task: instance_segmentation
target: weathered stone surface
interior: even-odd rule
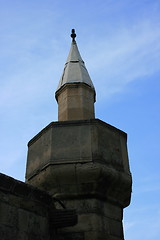
[[[123,230],[122,221],[118,221],[113,219],[110,219],[109,222],[109,232],[111,236],[119,237],[119,238],[123,239]]]
[[[37,239],[42,240],[47,239],[49,240],[51,235],[50,228],[50,209],[54,207],[52,198],[48,194],[22,182],[16,180],[10,177],[0,174],[0,180],[1,178],[0,185],[0,239],[5,240],[15,239],[16,240],[27,239],[25,240],[33,239]]]
[[[126,134],[119,130],[97,119],[90,120],[82,121],[56,122],[50,124],[32,139],[29,144],[26,174],[26,180],[28,180],[49,165],[53,164],[89,162],[99,162],[105,164],[109,167],[128,174],[130,174],[126,144]]]
[[[58,240],[84,240],[85,238],[84,232],[69,233],[65,232],[63,233],[59,232],[58,237],[59,235]]]
[[[129,205],[131,193],[131,176],[128,163],[127,144],[126,146],[127,137],[125,133],[97,119],[91,119],[93,120],[78,121],[60,122],[52,123],[43,130],[29,142],[26,178],[27,182],[49,192],[53,196],[63,201],[66,207],[72,209],[76,209],[78,213],[78,224],[71,228],[65,228],[60,230],[60,235],[63,239],[66,235],[72,239],[75,235],[81,239],[88,240],[93,239],[97,240],[102,239],[112,240],[110,239],[123,240],[123,229],[122,225],[123,213],[123,208]]]
[[[0,239],[4,240],[8,240],[12,239],[13,240],[20,240],[23,238],[19,239],[21,238],[17,238],[17,229],[14,227],[12,227],[5,225],[0,224]],[[27,240],[29,239],[24,237],[25,240]]]
[[[55,208],[54,201],[52,197],[47,193],[36,188],[32,186],[16,180],[3,174],[0,174],[0,232],[0,240],[30,240],[34,239],[41,240],[46,240],[57,239],[55,235],[55,229],[60,227],[69,226],[76,224],[77,220],[77,216],[74,210],[64,210],[66,209],[56,210]]]
[[[97,214],[103,216],[107,218],[113,219],[119,221],[121,221],[123,217],[123,212],[121,207],[117,206],[106,201],[100,200],[99,200],[95,198],[89,199],[91,198],[87,198],[83,199],[72,199],[64,201],[63,201],[66,206],[72,209],[77,209],[77,213],[80,214],[86,213],[90,214],[92,213]]]
[[[17,211],[16,207],[10,205],[2,202],[0,202],[0,216],[1,214],[0,220],[0,224],[1,224],[12,227],[16,227],[17,223],[16,221],[17,217]]]
[[[81,120],[91,119],[95,118],[94,106],[95,98],[95,90],[86,84],[82,83],[69,83],[71,84],[66,84],[60,89],[56,95],[56,96],[58,103],[58,120],[60,121]]]
[[[108,233],[99,231],[87,231],[89,232],[85,232],[85,236],[84,239],[100,240],[124,240],[124,238],[120,238],[118,237],[112,236]]]
[[[123,228],[122,224],[123,214],[123,208],[119,207],[114,204],[109,203],[105,201],[98,201],[98,199],[94,199],[90,198],[92,199],[88,199],[70,200],[68,199],[64,202],[67,207],[73,207],[77,206],[77,210],[79,218],[78,219],[78,225],[74,227],[71,228],[73,229],[63,229],[62,231],[65,236],[66,231],[67,232],[83,232],[84,234],[84,240],[94,239],[97,240],[101,239],[105,240],[116,240],[120,240],[124,239],[123,236]]]

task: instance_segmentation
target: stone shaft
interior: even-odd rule
[[[75,83],[73,84],[67,84],[63,86],[57,95],[58,107],[58,121],[83,120],[96,118],[95,117],[94,108],[94,93],[93,89],[89,86],[83,83]]]
[[[92,120],[57,122],[50,124],[29,142],[29,147],[27,164],[26,181],[31,184],[50,193],[54,197],[61,200],[68,209],[76,209],[78,214],[78,224],[72,227],[62,229],[58,232],[62,239],[101,240],[120,240],[124,239],[122,222],[123,216],[123,208],[129,205],[131,193],[131,176],[129,168],[125,133],[97,119]]]

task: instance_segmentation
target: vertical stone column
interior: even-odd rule
[[[65,206],[70,209],[76,209],[78,214],[78,224],[72,227],[62,229],[59,233],[60,239],[81,240],[124,240],[122,223],[123,215],[123,208],[129,205],[131,194],[131,184],[132,182],[129,167],[126,142],[127,140],[125,133],[97,119],[91,120],[75,121],[69,121],[52,123],[43,130],[33,139],[29,143],[29,147],[27,164],[26,181],[31,184],[49,192],[52,196],[57,198],[64,203]]]
[[[89,86],[83,83],[69,83],[71,84],[66,84],[56,93],[56,97],[58,104],[58,121],[83,120],[91,119],[95,118],[94,108],[95,94],[94,90]]]

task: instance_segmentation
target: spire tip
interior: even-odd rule
[[[71,36],[73,42],[75,42],[76,35],[75,30],[76,29],[72,29],[71,33],[70,37]]]

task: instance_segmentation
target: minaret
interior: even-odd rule
[[[80,120],[91,119],[95,118],[94,109],[95,95],[96,95],[94,87],[87,70],[78,50],[78,48],[75,39],[76,35],[74,29],[72,29],[72,35],[71,33],[72,41],[71,48],[65,65],[64,70],[57,89],[55,96],[58,103],[58,121],[73,120]]]
[[[62,229],[59,232],[60,239],[64,240],[68,239],[73,240],[124,240],[122,219],[123,221],[123,209],[130,204],[132,180],[129,165],[127,149],[127,134],[124,132],[94,117],[95,89],[80,55],[75,40],[75,33],[72,29],[72,43],[71,48],[56,94],[56,98],[58,103],[59,113],[58,122],[52,122],[33,138],[28,144],[28,153],[26,173],[26,182],[42,189],[48,192],[54,197],[58,199],[69,209],[76,209],[78,214],[78,224],[72,227]]]

